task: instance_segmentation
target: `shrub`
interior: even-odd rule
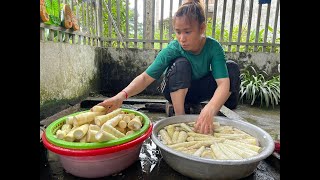
[[[270,107],[268,106],[270,105],[274,106],[279,104],[280,102],[280,75],[273,76],[268,79],[269,78],[265,78],[269,75],[264,71],[260,72],[257,72],[253,66],[250,66],[244,70],[240,75],[241,80],[239,96],[239,100],[243,103],[250,103],[251,106],[260,102],[260,106]],[[265,74],[266,76],[262,75]]]

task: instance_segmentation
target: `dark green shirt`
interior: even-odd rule
[[[161,50],[152,64],[146,69],[146,73],[150,76],[155,79],[159,79],[163,73],[168,67],[171,61],[179,57],[184,57],[190,62],[192,70],[192,80],[198,79],[206,75],[207,75],[210,71],[215,79],[224,78],[228,77],[228,71],[226,65],[225,53],[222,47],[219,42],[214,39],[208,36],[204,46],[199,55],[194,55],[193,53],[186,51],[181,47],[177,40],[174,40],[169,43],[167,47]]]

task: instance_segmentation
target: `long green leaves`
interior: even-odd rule
[[[240,89],[239,93],[240,101],[243,103],[250,103],[250,105],[258,104],[260,101],[260,106],[264,106],[268,107],[272,104],[272,108],[280,103],[280,75],[274,76],[269,79],[265,79],[267,78],[262,74],[269,75],[265,72],[258,73],[253,66],[250,66],[242,72],[240,76],[241,80]]]

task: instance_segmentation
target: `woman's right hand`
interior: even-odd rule
[[[124,92],[121,92],[116,95],[110,98],[106,99],[102,102],[98,104],[97,105],[105,107],[107,110],[108,108],[107,113],[112,112],[112,111],[121,107],[125,98],[125,94],[122,93]]]

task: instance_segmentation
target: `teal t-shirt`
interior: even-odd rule
[[[200,53],[201,54],[194,55],[193,53],[186,51],[182,48],[177,40],[174,40],[169,43],[167,47],[161,50],[152,64],[146,69],[146,73],[150,76],[155,79],[159,79],[163,73],[168,67],[171,61],[179,57],[184,57],[190,62],[192,70],[192,80],[198,79],[206,75],[207,75],[210,71],[215,79],[224,78],[228,77],[228,71],[226,65],[225,54],[221,44],[211,37],[206,37],[206,41],[204,46]]]

